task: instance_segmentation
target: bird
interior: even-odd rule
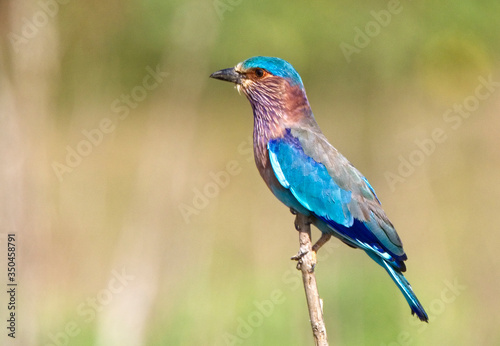
[[[244,94],[251,104],[254,119],[253,138],[254,160],[261,176],[273,194],[294,213],[300,213],[308,217],[311,223],[321,231],[321,236],[312,248],[314,255],[333,235],[351,247],[364,250],[372,260],[384,268],[403,294],[411,309],[421,321],[428,322],[428,316],[403,273],[407,270],[404,262],[408,259],[401,240],[383,209],[374,189],[363,175],[334,147],[330,143],[320,129],[311,109],[301,77],[290,63],[278,57],[254,56],[239,63],[234,67],[219,70],[211,74],[211,78],[233,83],[240,94]]]

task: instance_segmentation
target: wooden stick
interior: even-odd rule
[[[316,263],[316,253],[312,251],[311,233],[310,226],[310,221],[308,217],[297,212],[295,222],[295,226],[299,233],[299,240],[300,246],[299,253],[291,259],[298,260],[297,269],[301,270],[308,308],[314,340],[316,346],[328,346],[326,329],[323,318],[322,305],[322,301],[319,296],[314,270]]]

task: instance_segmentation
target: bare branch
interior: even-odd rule
[[[316,263],[316,253],[312,249],[310,221],[307,216],[297,213],[295,221],[295,226],[299,233],[299,238],[300,248],[298,254],[291,259],[298,260],[297,269],[301,270],[308,308],[314,338],[316,346],[328,346],[327,335],[325,325],[323,320],[322,301],[319,296],[314,270]]]

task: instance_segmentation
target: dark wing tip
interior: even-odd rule
[[[411,313],[414,315],[416,314],[420,321],[428,323],[428,315],[422,307],[412,307]]]

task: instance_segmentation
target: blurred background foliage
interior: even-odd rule
[[[410,317],[408,305],[387,275],[362,253],[333,241],[320,254],[317,275],[331,345],[499,345],[499,293],[498,224],[493,217],[499,210],[499,92],[497,84],[460,123],[444,121],[444,113],[472,100],[481,78],[499,81],[500,33],[498,1],[354,1],[257,1],[225,0],[207,1],[171,0],[85,1],[59,0],[19,1],[7,0],[0,3],[0,124],[2,248],[8,232],[18,234],[18,328],[15,342],[2,333],[5,344],[44,345],[309,345],[312,340],[300,277],[289,258],[299,248],[291,214],[267,190],[253,164],[250,141],[252,121],[250,105],[230,85],[208,79],[210,73],[256,55],[278,56],[291,62],[303,78],[315,116],[329,140],[367,176],[404,241],[408,257],[408,278],[432,318],[427,326]],[[390,5],[399,8],[360,51],[346,59],[340,44],[355,46],[356,28],[361,31]],[[98,130],[103,119],[110,119],[113,131],[94,136],[95,144],[85,150],[85,131]],[[417,143],[428,143],[435,129],[441,129],[446,138],[425,155]],[[154,89],[140,89],[151,70],[162,72]],[[401,174],[402,160],[412,160],[413,171]],[[67,161],[70,150],[86,152]],[[8,315],[6,304],[0,304],[2,320]],[[1,255],[0,268],[6,268],[6,256]],[[400,177],[396,182],[387,180],[391,173]],[[133,97],[128,105],[121,96]]]

